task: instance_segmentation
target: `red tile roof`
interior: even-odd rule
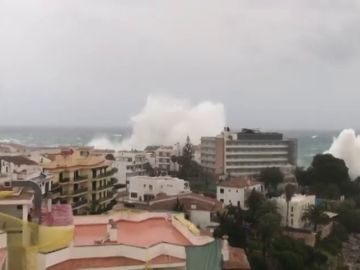
[[[186,211],[195,210],[200,210],[207,211],[216,212],[222,208],[221,203],[216,200],[216,199],[193,193],[188,193],[186,194],[181,194],[173,196],[161,196],[156,198],[149,203],[150,210],[167,210],[172,211],[178,201],[183,205]]]
[[[0,156],[0,160],[4,160],[8,162],[12,163],[16,165],[39,165],[36,162],[24,156]]]
[[[218,186],[224,187],[237,188],[242,188],[251,187],[262,183],[249,178],[235,178],[230,180],[225,180],[219,183]]]

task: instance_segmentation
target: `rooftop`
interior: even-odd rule
[[[65,269],[70,270],[99,268],[133,266],[140,266],[139,269],[143,269],[143,265],[147,265],[152,268],[155,265],[159,265],[179,263],[184,263],[185,260],[170,256],[165,255],[161,255],[147,262],[133,259],[125,257],[117,257],[97,258],[75,259],[64,262],[47,268],[47,270],[61,270]]]
[[[190,241],[183,236],[169,221],[163,218],[152,218],[138,222],[122,220],[117,221],[116,224],[118,231],[117,244],[121,244],[146,248],[163,242],[178,245],[191,245]],[[107,224],[90,224],[86,225],[76,225],[75,227],[74,246],[91,246],[96,245],[95,242],[104,238],[107,232]]]
[[[239,188],[243,188],[250,187],[261,184],[262,183],[249,178],[234,178],[230,180],[225,180],[219,183],[218,186],[222,187]]]
[[[39,165],[36,162],[24,156],[20,155],[18,156],[0,156],[0,160],[4,160],[8,162],[12,163],[19,166],[20,165]]]
[[[197,210],[210,211],[215,212],[221,209],[221,204],[217,200],[200,194],[190,193],[182,194],[172,196],[161,196],[156,198],[149,203],[150,209],[155,210],[155,209],[160,210],[165,210],[172,211],[178,200],[183,205],[186,210]]]
[[[53,161],[42,165],[44,169],[50,170],[63,169],[71,169],[71,168],[75,169],[97,167],[103,166],[107,166],[111,165],[111,161],[106,160],[104,156],[94,156],[92,155],[82,156],[79,150],[68,149],[63,151],[59,154],[53,154],[47,156]]]

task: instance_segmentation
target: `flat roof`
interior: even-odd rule
[[[161,243],[168,243],[178,245],[191,245],[191,242],[176,229],[172,224],[172,223],[164,218],[151,218],[139,222],[120,220],[116,222],[118,233],[117,242],[112,244],[121,244],[146,248]],[[75,225],[74,242],[74,246],[94,246],[96,241],[103,240],[107,233],[107,224],[87,224],[83,225]]]

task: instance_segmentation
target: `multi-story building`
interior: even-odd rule
[[[259,182],[252,180],[248,178],[240,178],[236,179],[228,180],[222,182],[218,184],[217,189],[217,200],[221,202],[225,206],[231,205],[240,207],[247,210],[246,201],[252,191],[254,190],[261,193],[265,193],[265,188],[263,184]]]
[[[201,141],[201,163],[203,167],[219,176],[223,175],[232,176],[246,176],[257,175],[265,168],[273,167],[284,168],[288,171],[289,165],[296,166],[297,160],[297,141],[294,139],[285,139],[282,133],[268,132],[261,132],[257,130],[244,129],[240,131],[231,131],[230,128],[225,128],[221,135],[214,137],[203,137]]]
[[[154,198],[161,193],[169,196],[174,195],[191,192],[189,182],[181,179],[167,176],[154,177],[144,176],[138,176],[130,179],[128,187],[129,193],[129,201],[145,202],[149,201]]]
[[[130,177],[146,175],[145,165],[148,163],[145,152],[137,151],[122,151],[114,153],[115,160],[112,166],[118,169],[118,170],[115,176],[118,180],[118,184],[126,185]]]
[[[105,156],[91,154],[92,148],[73,148],[64,150],[59,154],[47,155],[52,161],[49,163],[42,164],[44,171],[53,175],[52,186],[59,186],[58,193],[53,194],[55,202],[67,203],[72,205],[74,214],[85,214],[91,212],[97,212],[109,210],[115,202],[114,198],[113,185],[117,183],[114,175],[117,170],[112,167],[112,161],[105,158]]]
[[[171,172],[177,172],[179,169],[179,164],[175,161],[173,159],[174,156],[177,157],[181,155],[180,146],[178,145],[174,145],[176,146],[151,146],[146,148],[145,150],[147,153],[147,157],[149,162],[153,169],[157,171],[162,174],[168,174]]]
[[[312,205],[315,205],[315,201],[316,199],[315,195],[307,195],[295,194],[287,204],[285,195],[272,199],[276,204],[278,208],[279,213],[281,214],[282,220],[282,226],[287,226],[293,228],[299,229],[303,229],[306,224],[302,217],[307,208]]]

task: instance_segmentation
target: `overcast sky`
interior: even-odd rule
[[[196,103],[206,100],[224,103],[229,124],[239,127],[282,128],[329,128],[360,127],[360,1],[308,0],[291,1],[251,0],[162,0],[0,0],[0,125],[128,125],[130,117],[142,109],[149,94],[165,94],[181,98],[187,98]]]

